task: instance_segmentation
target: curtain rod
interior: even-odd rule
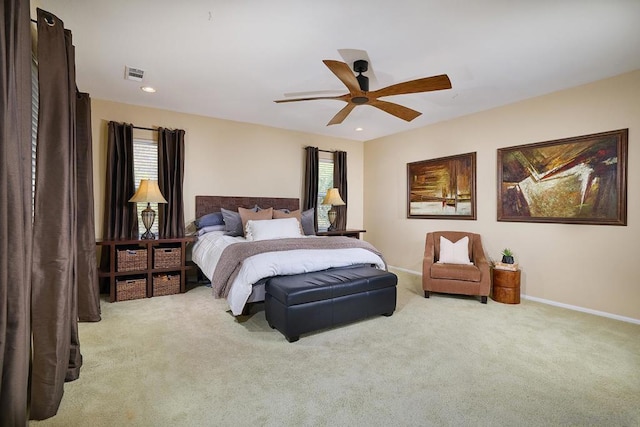
[[[335,150],[328,150],[318,149],[318,151],[323,152],[330,153],[334,153],[337,151]],[[304,149],[308,148],[306,147],[302,148]]]
[[[45,21],[49,26],[53,26],[55,23],[55,22],[52,17],[48,16],[45,17]],[[36,24],[39,22],[35,19],[30,19],[31,22]]]
[[[154,131],[158,131],[158,129],[149,128],[145,127],[141,127],[133,125],[131,126],[135,129],[144,130]]]

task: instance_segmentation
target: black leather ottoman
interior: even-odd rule
[[[268,324],[273,328],[277,328],[289,342],[297,341],[301,334],[355,321],[376,315],[392,316],[396,306],[396,295],[397,276],[392,273],[367,266],[341,269],[334,269],[289,276],[279,276],[269,279],[265,285],[265,314]]]

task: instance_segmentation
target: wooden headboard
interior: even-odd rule
[[[208,213],[219,212],[221,208],[232,210],[237,210],[237,207],[252,208],[256,205],[262,208],[287,209],[292,211],[300,209],[300,203],[299,198],[282,198],[260,197],[247,197],[225,196],[195,196],[196,202],[195,217],[196,219]]]

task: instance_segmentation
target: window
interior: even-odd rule
[[[138,188],[141,180],[145,179],[158,180],[158,147],[156,142],[150,140],[134,139],[133,143],[134,175],[135,187]],[[146,207],[146,203],[137,203],[139,235],[144,234],[146,230],[141,219],[141,213]],[[151,229],[154,234],[158,236],[158,219],[156,218]],[[158,214],[158,203],[151,203],[151,208]]]
[[[334,168],[333,153],[326,153],[322,152],[319,161],[318,188],[317,219],[318,230],[322,231],[327,230],[330,225],[327,214],[331,207],[330,205],[323,205],[321,204],[328,190],[333,187],[333,174]]]

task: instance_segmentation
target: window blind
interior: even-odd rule
[[[319,160],[318,189],[317,218],[318,228],[320,230],[326,230],[330,225],[327,214],[331,207],[330,205],[322,205],[322,202],[329,189],[333,187],[333,178],[334,164],[333,159],[321,158]]]
[[[158,180],[158,149],[157,142],[149,140],[139,139],[133,139],[134,174],[135,186],[138,189],[141,179]],[[146,230],[141,219],[141,213],[146,207],[146,203],[138,203],[137,206],[139,231],[140,235],[144,234]],[[151,229],[154,234],[158,235],[158,225],[159,221],[157,217]],[[151,203],[151,208],[158,214],[158,203]]]

